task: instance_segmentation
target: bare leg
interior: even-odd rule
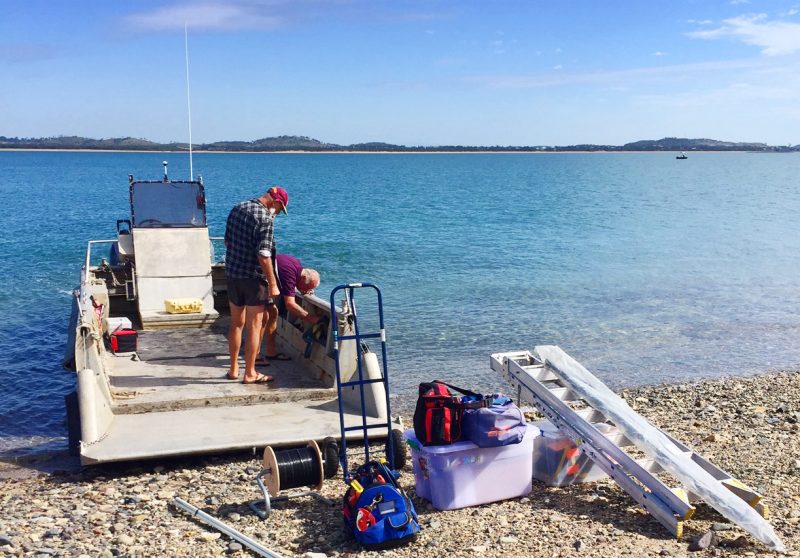
[[[277,353],[276,342],[276,336],[278,313],[278,309],[276,305],[267,306],[266,313],[266,323],[264,329],[266,333],[266,338],[265,355],[273,356]]]
[[[255,363],[259,348],[261,339],[260,335],[263,321],[264,308],[263,304],[258,306],[247,306],[245,320],[246,320],[247,336],[245,343],[245,373],[243,381],[246,383],[251,383],[255,382],[259,379],[259,375],[255,368]]]
[[[245,324],[245,307],[235,305],[229,302],[231,320],[230,321],[228,339],[230,359],[230,367],[227,375],[229,379],[238,379],[239,369],[238,359],[241,345],[243,329]]]

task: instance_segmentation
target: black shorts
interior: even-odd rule
[[[227,278],[227,285],[229,302],[235,306],[260,306],[265,304],[268,299],[268,286],[266,282],[257,278],[237,279],[239,278]]]

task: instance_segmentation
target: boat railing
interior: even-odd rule
[[[91,266],[91,262],[92,250],[93,246],[101,244],[112,245],[118,241],[114,239],[112,240],[90,240],[87,246],[85,260],[84,268],[84,272],[88,272]]]
[[[304,295],[299,293],[295,296],[302,300],[308,301],[308,302],[321,308],[328,314],[330,313],[330,303],[327,301],[318,297],[314,294],[308,294]]]
[[[81,279],[79,299],[79,321],[83,324],[85,320],[85,311],[90,307],[89,300],[89,293],[86,287],[87,282],[89,279],[89,273],[92,266],[92,250],[93,246],[102,244],[106,245],[110,245],[116,242],[116,240],[90,240],[87,245],[84,265],[81,274]]]

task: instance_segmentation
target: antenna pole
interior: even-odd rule
[[[185,34],[185,50],[186,72],[187,97],[188,119],[189,152],[190,176],[190,180],[193,180],[192,142],[191,115],[191,111],[189,77],[189,66],[188,43],[188,27],[186,22],[184,26]]]

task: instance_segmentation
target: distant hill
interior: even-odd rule
[[[710,139],[694,139],[676,138],[672,137],[658,140],[643,140],[626,144],[621,149],[633,151],[658,151],[667,150],[671,151],[682,150],[726,150],[749,151],[766,151],[772,149],[767,144],[761,143],[741,143],[727,142]]]
[[[285,136],[263,138],[249,142],[240,141],[220,142],[200,145],[193,147],[198,150],[248,151],[273,151],[296,150],[311,150],[316,151],[337,149],[342,147],[334,144],[329,144],[321,142],[315,139],[304,136]]]
[[[789,152],[800,151],[800,145],[790,146],[770,146],[764,143],[746,142],[728,142],[710,139],[664,138],[657,140],[642,140],[625,144],[621,146],[588,144],[561,146],[471,146],[455,145],[433,146],[408,146],[379,142],[371,142],[342,145],[327,143],[305,136],[282,135],[275,137],[268,137],[252,141],[223,141],[191,146],[196,151],[263,152],[298,151],[322,152],[329,151],[374,152],[485,152],[538,152],[587,151],[591,152],[622,151],[741,151],[764,152]],[[160,143],[133,137],[97,139],[74,136],[62,136],[43,138],[24,138],[0,136],[0,149],[128,150],[155,151],[186,151],[189,146],[185,143]]]
[[[63,136],[43,138],[8,138],[0,135],[0,148],[58,149],[98,149],[121,150],[158,150],[162,145],[145,139],[128,137],[120,138],[96,139],[74,136]]]

